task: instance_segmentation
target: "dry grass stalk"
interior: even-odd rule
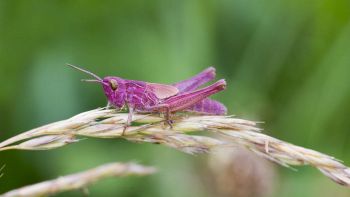
[[[148,175],[154,173],[156,170],[152,167],[147,167],[132,163],[110,163],[82,172],[74,174],[61,177],[51,180],[27,186],[4,193],[0,197],[24,197],[43,196],[47,196],[58,193],[66,191],[86,188],[89,185],[99,180],[111,177],[116,177],[132,175]]]
[[[122,138],[136,142],[145,142],[161,144],[174,148],[187,153],[200,153],[207,152],[214,148],[238,145],[245,147],[257,154],[263,157],[285,166],[294,165],[310,165],[318,169],[325,175],[341,185],[350,186],[350,169],[334,158],[324,154],[279,140],[261,133],[255,122],[241,119],[237,119],[230,116],[206,116],[186,115],[178,117],[171,129],[163,124],[163,118],[158,116],[149,114],[145,115],[139,114],[134,116],[134,123],[139,126],[130,126],[126,131],[126,135],[122,136],[123,126],[127,118],[127,113],[117,113],[113,110],[99,109],[90,111],[85,112],[66,120],[57,122],[25,132],[0,143],[0,151],[10,149],[38,150],[55,148],[76,142],[75,136],[85,136],[101,138]],[[193,131],[208,131],[212,133],[221,134],[225,138],[218,138],[186,134]],[[25,141],[15,145],[12,145],[21,141]]]

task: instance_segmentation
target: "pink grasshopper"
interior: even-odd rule
[[[222,79],[209,86],[197,90],[198,87],[214,79],[215,77],[215,68],[210,67],[193,77],[189,79],[170,85],[152,83],[141,81],[123,79],[119,77],[108,76],[103,79],[93,73],[73,65],[67,64],[70,66],[78,70],[88,74],[96,79],[83,80],[85,81],[101,83],[108,101],[108,106],[112,106],[118,109],[121,109],[126,106],[129,110],[128,118],[123,133],[124,134],[126,128],[131,124],[133,112],[148,113],[157,112],[165,114],[165,118],[168,124],[171,126],[170,114],[180,111],[187,111],[215,115],[222,115],[226,114],[227,109],[222,103],[208,98],[207,97],[225,89],[226,83],[224,79]]]

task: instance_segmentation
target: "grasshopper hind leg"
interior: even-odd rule
[[[159,114],[162,114],[163,112],[165,119],[165,123],[167,123],[171,129],[172,127],[173,129],[173,125],[172,124],[174,123],[172,119],[171,121],[171,114],[170,105],[166,104],[160,104],[155,106],[149,107],[147,107],[146,110],[148,111],[159,112]]]
[[[177,87],[179,89],[180,93],[183,93],[196,90],[198,88],[202,85],[214,79],[216,74],[215,72],[215,68],[211,67],[209,67],[198,74],[189,79],[173,84],[173,86]]]
[[[166,109],[165,114],[165,121],[169,126],[172,130],[173,126],[172,124],[175,122],[172,120],[171,119],[171,115],[170,108],[168,107],[166,108],[164,109]]]

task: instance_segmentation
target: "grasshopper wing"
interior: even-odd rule
[[[171,85],[160,84],[154,83],[147,83],[147,89],[155,94],[157,98],[162,99],[164,99],[175,95],[179,93],[179,89]]]

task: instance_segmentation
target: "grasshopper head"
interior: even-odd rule
[[[109,102],[114,106],[118,108],[122,108],[125,105],[126,93],[125,87],[124,80],[118,77],[106,77],[102,80],[102,84],[106,97],[107,97]]]

